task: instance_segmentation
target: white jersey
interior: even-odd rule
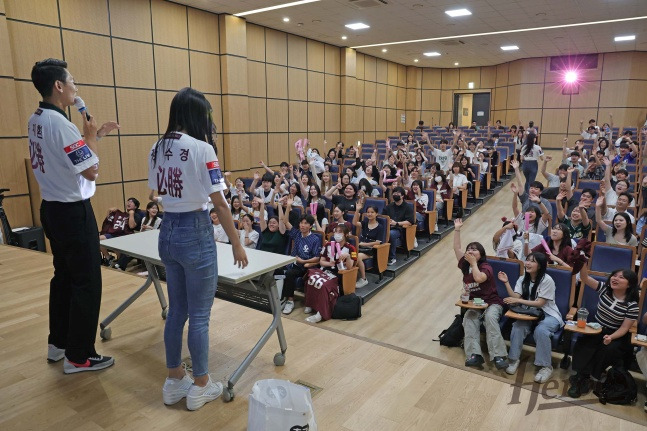
[[[99,160],[83,140],[78,129],[67,117],[62,111],[53,105],[41,102],[40,106],[30,118],[28,125],[28,131],[31,165],[40,187],[42,199],[46,201],[67,202],[76,202],[88,199],[94,195],[96,187],[95,182],[85,179],[80,173],[98,164]]]
[[[168,139],[160,141],[153,146],[149,160],[148,187],[157,191],[163,197],[165,211],[174,213],[187,212],[198,210],[206,210],[210,194],[224,191],[226,186],[214,148],[206,142],[198,140],[179,132],[174,132],[169,135]]]

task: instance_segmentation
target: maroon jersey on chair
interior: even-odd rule
[[[307,274],[305,296],[305,305],[320,313],[322,320],[327,320],[331,319],[333,310],[337,299],[339,295],[339,283],[337,278],[333,273],[317,268],[310,268]]]

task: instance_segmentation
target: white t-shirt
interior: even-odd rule
[[[607,210],[606,214],[603,215],[603,221],[613,221],[614,216],[619,213],[616,208],[612,208],[608,207]],[[632,224],[635,223],[635,218],[630,212],[626,211],[622,212],[628,215],[630,219]]]
[[[229,239],[221,223],[217,225],[213,225],[213,227],[214,241],[218,242],[227,243],[229,242]]]
[[[436,162],[440,164],[441,169],[445,172],[448,172],[450,167],[453,163],[453,153],[451,148],[446,149],[444,152],[437,148],[433,148],[433,153]]]
[[[148,184],[149,188],[157,190],[158,194],[164,197],[164,203],[165,211],[174,213],[194,211],[199,209],[206,210],[209,194],[225,190],[226,186],[214,148],[206,142],[195,139],[188,135],[178,132],[172,132],[167,140],[163,140],[153,146],[151,153],[156,158],[156,164],[149,158],[149,171]]]
[[[610,188],[606,191],[605,195],[606,203],[609,206],[615,206],[617,202],[618,196],[616,192],[611,188]],[[635,199],[632,199],[631,203],[628,205],[631,207],[635,207]]]
[[[260,186],[255,189],[254,195],[255,197],[259,197],[263,199],[265,204],[271,203],[272,202],[274,198],[275,192],[274,188],[271,188],[267,195],[262,186]]]
[[[536,161],[542,154],[543,156],[543,152],[542,148],[538,145],[534,145],[532,149],[527,155],[525,154],[526,150],[526,145],[524,144],[521,149],[521,156],[522,156],[524,160],[529,161],[535,160]]]
[[[548,227],[547,223],[545,222],[543,218],[540,218],[536,229],[534,226],[534,223],[530,223],[528,231],[529,233],[540,234],[544,233]],[[526,232],[525,225],[525,213],[520,212],[515,219],[513,223],[517,225],[520,232]]]
[[[428,209],[429,198],[427,194],[423,193],[420,196],[414,195],[415,199],[415,201],[423,206],[425,210],[429,210]]]
[[[249,245],[245,245],[245,237],[248,233],[244,230],[240,230],[239,237],[241,243],[244,247],[249,248],[256,248],[256,246],[258,242],[259,237],[259,233],[257,231],[253,230],[248,234],[250,242],[251,240],[252,242],[253,243]]]
[[[556,286],[554,280],[546,273],[536,289],[536,297],[529,298],[532,302],[538,298],[544,298],[546,301],[542,309],[544,313],[558,320],[563,325],[563,320],[560,312],[555,303],[555,296]],[[513,292],[523,295],[523,290],[522,285],[524,277],[522,276],[518,278],[518,279]],[[531,282],[528,288],[530,295],[532,292],[534,283]]]
[[[468,183],[467,177],[463,174],[458,173],[460,174],[452,174],[452,185],[454,194],[458,193],[458,187],[464,185]]]
[[[597,133],[591,134],[586,131],[584,131],[580,134],[582,135],[583,139],[590,139],[594,140],[598,138],[598,134]]]
[[[95,182],[87,180],[82,176],[81,172],[99,163],[98,157],[94,154],[83,140],[78,129],[59,109],[49,104],[41,103],[40,107],[31,115],[28,125],[29,148],[32,169],[39,184],[42,199],[46,201],[67,202],[78,202],[89,198],[94,195],[96,188]]]

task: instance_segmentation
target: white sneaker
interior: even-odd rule
[[[163,400],[165,405],[173,405],[185,398],[194,382],[192,378],[186,374],[182,379],[166,378],[163,388]]]
[[[56,347],[56,346],[52,344],[48,344],[48,348],[47,361],[51,363],[53,363],[59,361],[65,357],[65,349],[60,349]]]
[[[307,314],[311,314],[313,310],[312,309],[311,307],[305,307],[304,309],[304,313]]]
[[[206,386],[203,387],[192,384],[186,396],[186,402],[188,410],[194,411],[202,407],[203,405],[216,399],[223,393],[223,385],[219,382],[213,382],[209,375],[209,380]]]
[[[360,288],[366,286],[368,283],[367,279],[362,279],[360,278],[356,283],[356,288]]]
[[[396,264],[396,260],[395,258],[390,260],[389,259],[388,266],[396,265],[394,264]]]
[[[436,232],[440,231],[439,230],[438,225],[436,222],[434,230]]]
[[[544,383],[549,380],[553,372],[553,370],[552,366],[547,366],[549,367],[542,367],[539,371],[535,376],[534,381],[538,383]]]
[[[506,367],[505,372],[510,375],[514,375],[516,372],[520,364],[520,360],[519,359],[515,360],[510,360],[509,358],[509,365]]]
[[[316,314],[308,317],[305,320],[310,323],[317,323],[321,321],[322,319],[322,317],[320,313],[318,311]]]
[[[285,304],[282,312],[287,315],[291,313],[293,311],[294,307],[294,301],[292,301],[288,300]]]
[[[416,237],[414,240],[414,248],[418,247],[418,242]]]

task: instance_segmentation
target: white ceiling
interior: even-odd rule
[[[351,6],[351,0],[322,0],[317,2],[245,16],[249,22],[339,46],[357,46],[411,40],[464,35],[647,16],[647,0],[394,0],[373,0],[381,6],[359,9]],[[402,64],[432,67],[455,67],[453,62],[459,62],[461,67],[493,65],[521,58],[635,50],[647,51],[647,19],[639,20],[524,32],[402,44],[380,47],[358,48],[360,52]],[[173,0],[179,3],[214,12],[232,14],[289,2],[294,0]],[[473,12],[471,16],[452,18],[446,15],[444,10],[466,8]],[[372,28],[356,31],[347,29],[343,25],[358,21],[368,24]],[[636,34],[636,41],[614,43],[614,35]],[[518,45],[520,50],[504,52],[500,49],[500,45]],[[437,51],[442,53],[441,57],[425,58],[422,52]],[[289,17],[291,22],[283,23],[283,17]],[[341,35],[348,35],[348,40],[342,40]],[[384,47],[388,52],[382,53]]]

